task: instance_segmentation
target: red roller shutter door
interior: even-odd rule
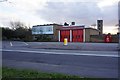
[[[77,42],[76,35],[77,37],[77,30],[72,30],[72,40],[73,42]]]
[[[60,33],[61,37],[60,35],[60,41],[63,42],[65,37],[66,39],[67,37],[69,43],[70,41],[70,30],[61,30]]]
[[[83,29],[78,29],[80,30],[72,30],[72,41],[75,42],[83,42]]]
[[[70,42],[70,30],[66,30],[66,35],[65,33],[67,40],[68,38],[68,42]]]
[[[75,38],[74,37],[75,33],[74,32],[76,31],[72,30],[72,42],[75,42]]]
[[[61,30],[60,33],[60,41],[63,42],[64,33],[65,32]]]
[[[83,30],[78,30],[78,35],[77,33],[78,38],[77,36],[78,42],[83,42]]]

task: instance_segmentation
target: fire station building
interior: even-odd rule
[[[59,42],[63,42],[65,37],[66,38],[68,39],[68,42],[89,42],[90,40],[90,35],[99,35],[99,30],[92,28],[85,28],[85,26],[66,26],[68,27],[64,26],[59,29],[58,30],[58,38]]]
[[[99,28],[97,29],[89,27],[87,27],[83,25],[75,25],[75,22],[72,22],[70,26],[66,23],[67,24],[61,25],[57,24],[53,24],[39,25],[33,26],[32,30],[32,34],[35,38],[36,37],[40,35],[46,35],[50,37],[52,39],[50,40],[62,42],[64,41],[64,38],[67,38],[68,42],[90,42],[91,35],[98,35],[98,37],[101,33],[102,35],[101,26],[100,27],[99,25],[100,29]]]

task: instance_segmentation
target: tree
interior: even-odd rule
[[[23,23],[18,21],[16,22],[10,22],[11,25],[10,25],[12,29],[8,28],[1,28],[2,30],[2,34],[3,40],[7,40],[5,39],[10,40],[19,40],[17,39],[22,40],[31,41],[32,39],[32,34],[30,26],[28,29],[27,26]]]
[[[9,39],[13,38],[14,34],[14,31],[8,28],[2,28],[2,34],[3,40],[4,38]]]
[[[10,25],[11,27],[14,31],[14,37],[17,38],[21,39],[22,40],[27,40],[28,37],[28,40],[31,36],[32,38],[31,29],[26,26],[23,22],[17,21],[15,22],[10,22]]]
[[[26,28],[27,30],[27,26],[22,22],[18,21],[14,22],[12,21],[11,20],[10,25],[13,30],[15,30],[19,28]]]

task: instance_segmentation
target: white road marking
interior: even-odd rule
[[[10,42],[10,46],[13,46],[12,42]]]
[[[79,53],[75,53],[74,51],[73,53],[66,53],[66,52],[45,52],[45,51],[28,51],[28,50],[6,50],[4,49],[4,50],[2,50],[0,49],[1,51],[10,51],[10,52],[24,52],[24,53],[66,54],[66,55],[81,55],[82,56],[120,57],[120,56],[116,55],[119,53],[115,52],[114,53],[112,52],[113,54],[98,54],[98,53],[95,54],[95,53],[93,54],[89,52],[94,52],[94,51],[86,52],[86,51],[83,51]],[[105,53],[111,53],[111,52],[105,52]],[[102,51],[101,52],[102,52]],[[104,51],[103,52],[104,52]]]
[[[24,43],[25,45],[29,45],[25,42]]]

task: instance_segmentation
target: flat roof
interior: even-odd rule
[[[45,26],[49,26],[53,25],[64,26],[60,24],[54,24],[56,23],[52,24],[49,24],[37,25],[32,26],[34,27]]]
[[[88,27],[84,29],[92,29],[98,31],[100,30],[94,28]]]
[[[57,30],[64,30],[77,29],[84,29],[84,26],[71,26],[69,27],[59,27],[61,28]]]

